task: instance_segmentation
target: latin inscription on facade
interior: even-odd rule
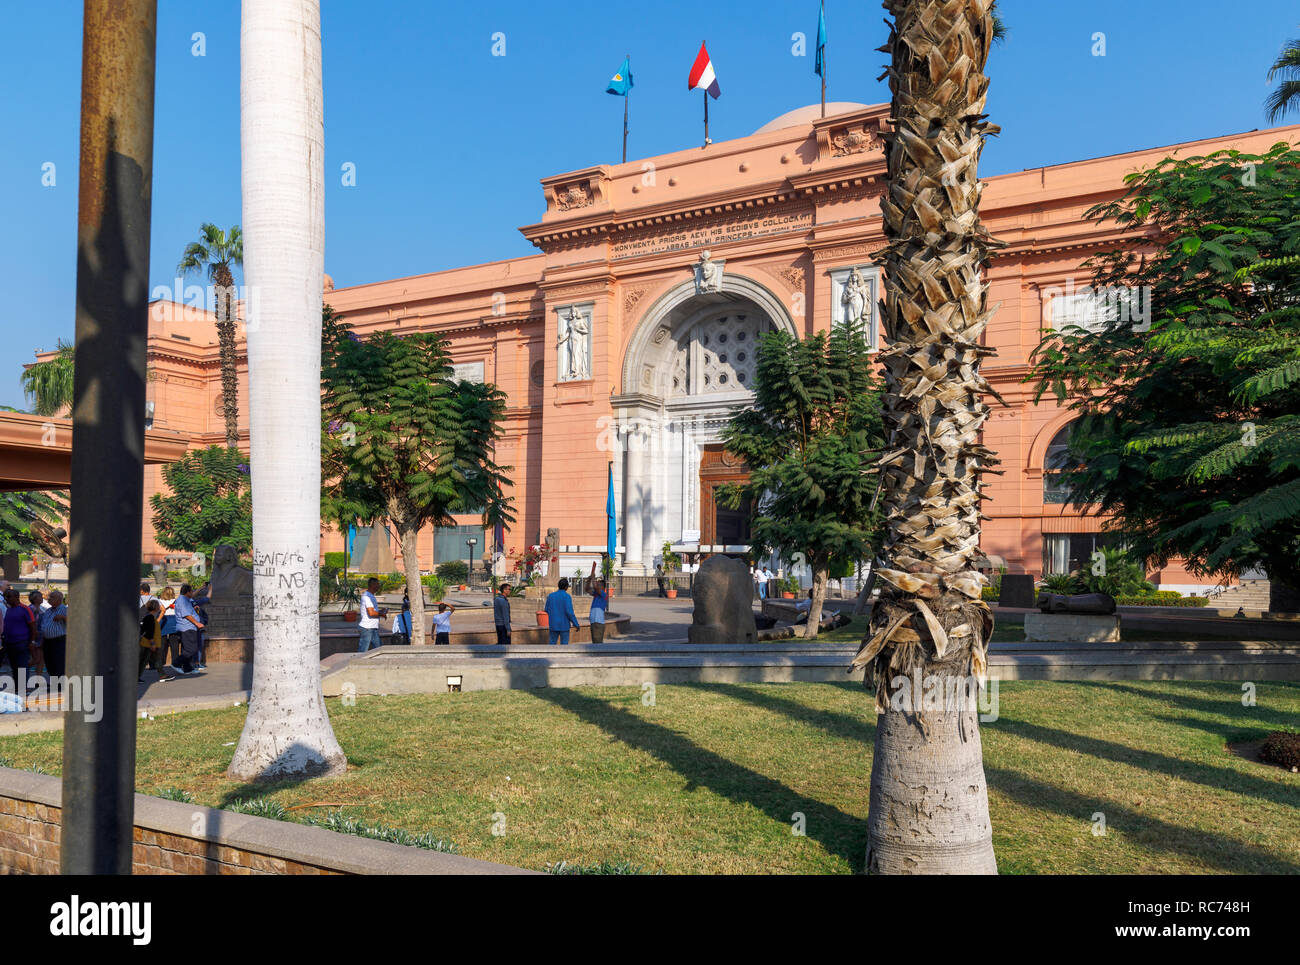
[[[664,231],[651,231],[639,233],[637,237],[615,242],[611,247],[611,258],[618,259],[699,248],[705,246],[767,236],[812,227],[812,211],[794,212],[751,215],[718,222]]]

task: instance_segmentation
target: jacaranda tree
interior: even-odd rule
[[[150,500],[155,536],[160,545],[169,550],[202,554],[210,560],[217,543],[236,546],[241,556],[248,556],[252,546],[252,501],[250,485],[249,458],[238,450],[219,446],[186,452],[179,460],[163,467],[163,478],[169,492],[153,494]]]

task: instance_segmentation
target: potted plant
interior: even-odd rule
[[[675,599],[677,595],[677,589],[671,581],[672,576],[681,566],[681,557],[672,550],[670,541],[665,541],[661,551],[662,567],[665,575],[669,580],[666,590],[666,594],[669,599]]]
[[[781,595],[783,599],[794,599],[801,587],[798,577],[791,574],[783,579],[781,583],[782,591]]]
[[[549,618],[547,612],[543,609],[536,611],[536,617],[539,628],[549,628]]]
[[[615,574],[615,568],[613,562],[608,555],[602,556],[601,567],[602,577],[604,581],[608,598],[612,600],[613,594],[612,583],[612,579]]]
[[[343,617],[346,622],[355,622],[359,619],[360,587],[356,584],[349,581],[341,584],[338,591],[338,598],[344,605]]]

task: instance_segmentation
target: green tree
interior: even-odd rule
[[[416,537],[424,526],[454,525],[452,513],[481,510],[485,527],[513,522],[512,499],[505,495],[508,468],[495,464],[493,451],[505,410],[505,395],[494,386],[455,380],[444,340],[434,333],[396,334],[382,331],[362,340],[329,311],[322,325],[322,479],[328,505],[354,505],[367,512],[379,505],[399,536],[408,587],[421,586]],[[424,641],[423,598],[412,592],[413,644]]]
[[[1283,48],[1269,70],[1267,79],[1271,83],[1276,79],[1280,80],[1279,84],[1269,95],[1265,102],[1265,108],[1269,123],[1280,123],[1289,111],[1300,110],[1300,40],[1291,40]]]
[[[1179,556],[1193,572],[1227,577],[1261,565],[1281,590],[1300,585],[1300,270],[1300,152],[1282,142],[1260,156],[1224,150],[1203,158],[1170,159],[1130,177],[1125,195],[1088,211],[1088,217],[1125,228],[1129,240],[1090,263],[1095,293],[1134,292],[1131,296],[1103,299],[1108,307],[1095,331],[1072,327],[1046,333],[1034,356],[1038,398],[1050,391],[1081,415],[1070,436],[1071,465],[1060,477],[1076,505],[1096,504],[1135,555],[1158,567]],[[1132,318],[1127,306],[1142,301],[1152,308],[1149,321]]]
[[[214,288],[222,390],[222,397],[227,446],[234,449],[238,444],[238,380],[236,360],[235,315],[236,292],[232,268],[243,264],[243,239],[240,227],[236,224],[227,233],[210,222],[200,225],[200,237],[186,246],[176,270],[183,275],[198,272],[204,273]]]
[[[55,556],[62,556],[53,532],[68,515],[68,505],[61,491],[28,491],[24,492],[0,492],[0,553],[31,553],[39,550]]]
[[[33,413],[43,416],[54,416],[71,406],[73,399],[74,346],[59,339],[54,358],[28,366],[21,375],[22,388],[29,403],[33,404]]]
[[[252,505],[248,457],[238,450],[220,446],[187,451],[181,459],[163,468],[163,478],[170,493],[154,493],[149,501],[154,511],[153,524],[157,541],[168,550],[201,553],[210,560],[215,545],[224,543],[236,546],[241,556],[248,556],[252,546]]]
[[[869,559],[874,555],[873,538],[877,522],[871,505],[876,486],[871,468],[882,443],[879,389],[872,373],[869,344],[859,323],[849,323],[801,340],[780,330],[765,334],[758,351],[753,406],[735,415],[721,434],[724,445],[751,468],[747,484],[722,488],[721,500],[735,509],[748,497],[752,510],[750,543],[759,556],[775,549],[786,561],[803,557],[812,572],[812,601],[804,636],[811,639],[817,634],[832,558]]]

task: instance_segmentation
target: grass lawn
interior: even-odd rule
[[[1121,620],[1121,642],[1201,641],[1253,639],[1240,631],[1233,633],[1215,633],[1202,631],[1137,629],[1124,626]],[[821,633],[813,643],[861,643],[869,619],[865,616],[853,617],[850,623],[833,631]],[[1025,642],[1023,621],[1013,622],[1004,618],[999,618],[995,623],[991,642]],[[794,643],[803,638],[796,637]]]
[[[448,838],[466,855],[538,869],[562,860],[582,864],[627,861],[650,870],[691,873],[844,873],[862,870],[875,714],[868,696],[857,683],[830,684],[658,686],[654,706],[645,706],[638,688],[587,688],[359,698],[351,708],[329,700],[334,727],[351,765],[346,777],[256,789],[224,777],[244,719],[243,707],[139,720],[137,787],[148,794],[179,787],[209,806],[265,795],[287,806],[331,801],[349,818]],[[1300,776],[1225,752],[1225,742],[1254,739],[1300,720],[1300,684],[1260,683],[1255,707],[1242,707],[1239,685],[1205,682],[1060,683],[1012,682],[1001,685],[999,719],[982,727],[997,856],[1002,873],[1300,873]],[[0,738],[0,754],[15,766],[60,772],[61,733]],[[806,837],[790,833],[796,811],[806,818]],[[1092,834],[1097,812],[1105,815],[1106,835]],[[493,835],[494,814],[504,815],[504,835]],[[294,811],[295,816],[327,813],[318,808]]]

